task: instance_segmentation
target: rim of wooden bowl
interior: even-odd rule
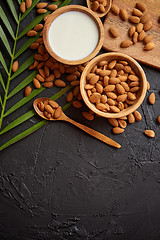
[[[131,57],[125,54],[113,52],[109,53],[102,54],[96,57],[89,63],[88,63],[83,72],[80,79],[80,91],[83,99],[85,103],[88,107],[90,109],[95,113],[102,117],[109,118],[120,118],[129,115],[129,114],[134,112],[142,103],[145,97],[147,89],[147,83],[146,76],[141,66],[140,66],[138,62]],[[123,60],[127,61],[132,68],[138,76],[140,79],[140,89],[138,93],[137,94],[137,98],[134,104],[123,110],[118,113],[105,113],[97,109],[94,104],[91,103],[88,98],[86,91],[84,87],[86,83],[86,76],[97,63],[102,60],[108,60],[106,61],[116,60]]]
[[[112,5],[112,0],[107,0],[107,4],[105,8],[105,12],[104,13],[94,12],[92,9],[93,12],[97,14],[97,16],[101,18],[105,16],[110,10]],[[88,8],[91,9],[91,1],[90,0],[86,0]]]
[[[78,5],[68,5],[70,6],[65,6],[58,9],[53,13],[51,14],[45,23],[43,33],[43,38],[45,46],[47,50],[53,58],[57,59],[56,60],[65,64],[72,65],[76,65],[84,63],[90,60],[97,55],[101,48],[102,48],[104,37],[104,30],[103,25],[101,21],[97,15],[92,11],[86,7],[85,7]],[[70,11],[77,11],[82,12],[86,14],[92,18],[96,24],[98,28],[99,32],[99,40],[96,47],[93,51],[92,53],[91,53],[86,57],[82,59],[76,60],[68,60],[61,57],[55,53],[49,43],[48,36],[50,26],[55,19],[59,16],[64,13],[68,12]]]

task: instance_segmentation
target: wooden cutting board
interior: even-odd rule
[[[134,25],[132,24],[127,21],[122,21],[119,16],[114,15],[111,11],[109,12],[104,21],[104,41],[103,48],[106,50],[119,52],[127,54],[134,58],[138,61],[156,68],[160,69],[160,23],[158,23],[158,18],[160,15],[160,0],[125,0],[113,0],[113,4],[117,5],[119,8],[123,8],[128,11],[128,16],[131,16],[132,11],[135,6],[136,2],[141,2],[145,3],[147,8],[147,12],[151,15],[151,20],[153,24],[152,28],[146,33],[146,35],[151,34],[155,35],[152,41],[155,43],[155,48],[149,51],[144,51],[143,49],[144,45],[141,41],[127,48],[121,48],[120,46],[121,42],[127,39],[131,39],[128,34],[128,32],[129,28]],[[119,34],[118,38],[113,38],[109,32],[109,28],[110,26],[114,26],[117,30]]]

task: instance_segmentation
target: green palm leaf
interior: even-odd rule
[[[0,81],[4,90],[5,90],[5,86],[1,73],[0,74]]]
[[[3,104],[2,99],[0,94],[0,101],[1,107]]]
[[[36,89],[32,91],[30,95],[27,97],[25,97],[18,102],[9,109],[4,115],[4,117],[5,117],[12,113],[22,106],[28,102],[40,93],[46,88],[42,87],[40,89]]]
[[[15,38],[15,36],[12,28],[10,24],[6,15],[1,6],[0,7],[0,17],[2,20],[5,26],[12,37],[14,40]]]
[[[17,23],[18,23],[18,16],[14,5],[12,0],[6,0],[11,11],[14,18]]]
[[[10,79],[11,80],[15,78],[16,77],[30,66],[34,61],[34,57],[32,56],[30,56],[18,69],[12,76]]]
[[[33,78],[35,78],[35,77],[37,73],[37,71],[32,72],[27,78],[26,78],[16,87],[11,91],[7,98],[8,99],[15,95],[16,94],[30,83],[32,82]]]
[[[11,55],[12,55],[10,46],[6,36],[1,26],[0,27],[0,37],[7,50],[11,57]]]
[[[21,3],[21,0],[17,0],[20,6]]]
[[[66,0],[59,6],[62,7],[70,4],[71,0]]]
[[[2,54],[0,50],[0,61],[2,64],[6,72],[7,74],[8,72],[8,71],[6,63]]]
[[[16,54],[14,59],[16,59],[18,57],[30,47],[32,43],[33,43],[39,38],[41,31],[36,35],[38,36],[33,37],[28,39],[24,45],[22,45],[22,46],[18,51]]]

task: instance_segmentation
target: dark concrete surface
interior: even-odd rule
[[[92,122],[85,120],[81,115],[80,111],[70,107],[66,112],[70,117],[95,129],[119,142],[123,146],[119,151],[89,136],[75,127],[64,122],[49,123],[33,134],[19,142],[0,152],[0,239],[13,240],[94,240],[160,240],[160,128],[155,121],[160,112],[160,97],[159,93],[160,85],[160,75],[158,70],[146,66],[142,66],[151,85],[143,104],[139,109],[143,117],[142,121],[128,126],[125,132],[118,136],[112,135],[111,128],[106,119],[97,118]],[[39,118],[34,118],[0,137],[0,145],[9,139],[33,124]],[[31,102],[5,119],[3,127],[31,108]],[[143,133],[145,129],[153,129],[156,133],[156,137],[152,139],[147,138]],[[148,97],[151,92],[155,92],[157,102],[152,106],[148,104]],[[7,109],[24,95],[22,90],[13,100],[8,102]],[[35,16],[34,11],[22,24],[23,29]],[[7,11],[9,19],[14,23],[6,3],[2,0],[2,7]],[[18,84],[22,77],[28,74],[27,70],[24,75],[16,79],[11,85],[11,89]],[[45,96],[51,96],[57,89],[45,90]],[[31,53],[29,49],[20,59],[21,63]],[[85,5],[85,1],[75,1],[70,2]],[[61,97],[60,103],[65,103],[65,97]],[[22,44],[26,41],[23,39]]]

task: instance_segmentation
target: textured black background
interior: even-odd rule
[[[15,240],[30,240],[34,239],[41,240],[45,239],[52,240],[129,240],[160,240],[160,133],[160,129],[156,122],[156,118],[160,113],[160,97],[158,91],[160,87],[159,71],[146,66],[142,66],[152,87],[139,110],[143,117],[142,121],[128,126],[125,132],[118,136],[113,135],[106,119],[97,118],[92,122],[85,120],[78,111],[71,107],[66,111],[67,115],[111,137],[122,145],[121,149],[117,150],[110,147],[89,136],[75,127],[64,122],[49,123],[30,136],[0,152],[0,239]],[[0,138],[1,144],[33,124],[39,118],[33,118]],[[31,108],[31,103],[29,103],[4,120],[4,126]],[[155,139],[149,139],[143,133],[145,129],[153,129],[156,133]],[[3,9],[8,13],[8,17],[14,27],[14,21],[5,1],[1,0]],[[155,92],[157,102],[152,106],[148,104],[148,97],[151,92]],[[36,16],[34,11],[21,25],[21,31]],[[22,98],[24,92],[22,91],[7,104],[7,109],[15,102]],[[10,89],[14,88],[29,72],[27,71],[13,82]],[[42,96],[52,96],[58,89],[45,90]],[[29,49],[19,60],[21,64],[31,53]],[[70,2],[85,5],[85,1],[75,1]],[[60,103],[66,102],[63,97]],[[25,43],[25,37],[20,44]],[[0,45],[2,51],[4,46]]]

